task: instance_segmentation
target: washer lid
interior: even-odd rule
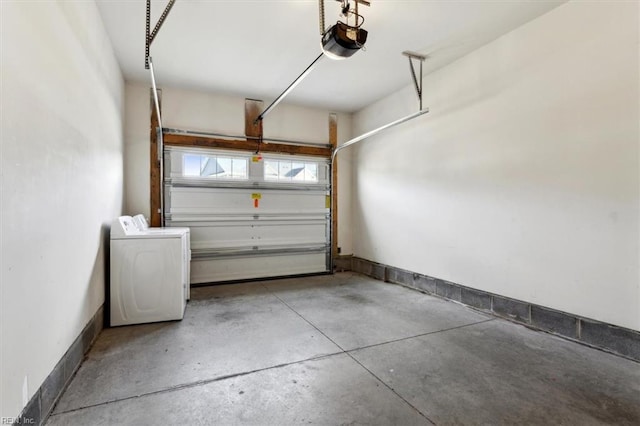
[[[143,215],[133,217],[124,215],[114,220],[111,227],[111,239],[136,238],[156,238],[179,237],[189,233],[190,229],[186,227],[149,228]]]
[[[120,236],[112,236],[111,240],[116,240],[147,239],[180,239],[185,238],[186,233],[183,232],[179,233],[164,233],[144,232],[135,234]]]
[[[181,235],[185,234],[189,232],[189,228],[149,228],[145,231],[141,232],[141,234],[146,235],[161,235],[170,236]]]
[[[121,216],[112,222],[111,233],[111,239],[146,238],[146,239],[155,238],[181,238],[190,232],[190,229],[185,227],[167,228],[148,228],[145,230],[140,230],[135,219],[130,216]]]

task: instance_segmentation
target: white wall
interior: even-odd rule
[[[146,217],[150,217],[150,167],[149,163],[150,153],[150,132],[149,128],[151,107],[150,102],[150,90],[147,86],[126,82],[125,87],[124,149],[124,214],[134,215],[142,212]]]
[[[639,209],[640,205],[639,130],[638,2],[569,2],[425,78],[425,106],[430,106],[431,113],[373,138],[358,147],[354,176],[355,255],[472,287],[634,329],[640,331]],[[413,88],[409,86],[354,115],[354,135],[417,110],[417,100]]]
[[[104,301],[106,226],[121,213],[123,191],[122,144],[123,81],[95,4],[91,2],[35,2],[2,0],[2,23],[1,156],[1,300],[1,375],[0,417],[16,417]]]
[[[178,89],[167,87],[160,87],[162,91],[162,123],[164,127],[210,132],[233,135],[244,135],[244,111],[245,99],[240,97]],[[148,217],[150,212],[149,193],[149,144],[150,84],[140,83],[126,83],[125,153],[125,211],[129,214],[143,213]],[[309,108],[289,104],[282,102],[264,120],[264,137],[269,138],[278,138],[324,144],[328,143],[329,134],[328,129],[329,111]],[[345,156],[339,167],[339,174],[342,178],[339,185],[339,244],[342,248],[342,253],[351,253],[351,216],[350,201],[351,177],[349,157]],[[339,144],[351,138],[351,116],[347,114],[338,114],[338,136]],[[264,100],[265,108],[271,100]],[[157,75],[162,70],[156,70]]]

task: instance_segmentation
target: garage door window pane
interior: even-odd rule
[[[247,160],[245,159],[234,158],[232,161],[232,169],[231,178],[236,179],[247,179]]]
[[[305,165],[304,174],[304,179],[305,181],[314,182],[318,182],[318,165],[315,163],[308,163]]]
[[[192,154],[184,154],[183,159],[183,177],[192,177],[220,179],[247,179],[247,158],[240,158],[221,156],[202,155]]]
[[[264,164],[264,179],[270,181],[308,183],[318,183],[318,178],[317,174],[318,168],[318,164],[313,162],[306,162],[283,160],[266,160]]]

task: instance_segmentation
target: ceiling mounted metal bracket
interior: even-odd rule
[[[405,51],[401,53],[408,57],[410,68],[411,73],[419,100],[419,109],[422,110],[422,95],[423,81],[422,74],[423,76],[422,68],[423,70],[422,63],[426,60],[427,56],[419,53],[409,51]],[[418,80],[414,66],[414,60],[418,60],[420,64],[419,71],[419,82]]]
[[[151,0],[146,0],[146,29],[145,52],[145,69],[149,69],[149,63],[150,47],[157,34],[164,22],[167,16],[171,10],[176,0],[169,0],[169,2],[165,8],[152,32],[150,32],[150,22],[151,4]]]
[[[362,141],[374,135],[387,129],[398,125],[423,115],[429,112],[428,108],[423,109],[422,104],[422,64],[427,57],[428,56],[409,51],[405,51],[401,53],[408,57],[411,72],[420,103],[419,111],[372,130],[354,138],[338,146],[332,153],[331,161],[332,167],[338,153],[343,149]],[[416,75],[413,60],[418,60],[420,63],[420,77],[419,82]]]

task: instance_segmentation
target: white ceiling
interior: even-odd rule
[[[320,42],[317,0],[177,0],[151,47],[158,86],[170,86],[231,94],[271,102],[320,54]],[[424,65],[425,74],[448,64],[505,33],[547,12],[565,1],[531,0],[371,0],[371,8],[361,7],[366,20],[364,27],[369,33],[365,50],[344,61],[335,61],[325,58],[287,98],[288,102],[352,113],[412,82],[406,57],[400,55],[405,49],[429,55]],[[149,71],[144,68],[145,0],[96,0],[126,80],[150,82]],[[152,0],[151,26],[152,30],[169,0]],[[328,26],[338,19],[339,3],[333,0],[325,0]]]

